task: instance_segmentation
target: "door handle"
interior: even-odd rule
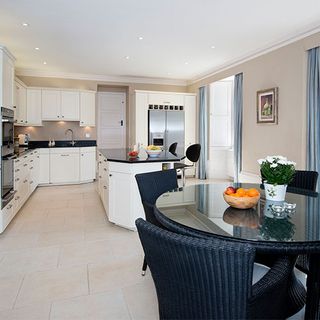
[[[121,120],[120,123],[121,126],[123,126],[123,120]]]

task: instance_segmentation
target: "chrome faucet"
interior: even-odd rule
[[[72,141],[71,139],[70,143],[73,147],[76,143],[74,140],[74,135],[73,130],[69,128],[69,130],[68,128],[65,132],[65,134],[66,136],[69,131],[71,132],[71,137]]]

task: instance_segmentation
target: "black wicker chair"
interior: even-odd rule
[[[300,189],[309,192],[314,192],[316,191],[318,176],[318,172],[314,171],[296,170],[294,178],[290,184],[288,186],[288,191],[290,191],[290,189],[294,192],[294,188]],[[298,259],[297,260],[296,267],[301,271],[307,274],[309,273],[309,256],[307,255],[299,255]]]
[[[176,155],[176,151],[178,143],[176,142],[174,143],[172,143],[169,147],[168,151],[174,155]]]
[[[185,169],[190,168],[192,168],[199,159],[201,150],[201,145],[199,144],[193,144],[188,147],[186,151],[186,155],[183,159],[187,158],[190,161],[194,163],[192,165],[188,165],[180,162],[174,163],[174,168],[177,170],[181,170],[183,183],[183,187],[185,184]]]
[[[286,292],[291,282],[291,272],[294,262],[290,257],[284,256],[278,259],[264,277],[252,285],[253,268],[256,251],[254,245],[213,237],[207,239],[187,236],[167,231],[147,222],[142,219],[137,219],[136,224],[145,254],[156,288],[158,300],[160,319],[284,319],[294,314],[299,310],[290,307],[292,303],[291,298]]]
[[[171,170],[158,171],[140,174],[138,174],[135,176],[140,194],[145,213],[146,220],[152,223],[161,227],[157,219],[155,219],[153,211],[153,206],[160,195],[165,192],[171,190],[178,188],[177,177],[176,169],[169,169]],[[144,258],[142,269],[142,275],[144,276],[147,268],[147,264]]]

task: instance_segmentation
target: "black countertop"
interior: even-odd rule
[[[96,140],[74,140],[75,142],[75,146],[71,145],[71,141],[69,140],[58,140],[56,141],[55,142],[55,148],[64,147],[85,147],[96,146]],[[49,141],[29,141],[28,148],[28,149],[45,148],[52,148],[50,147],[49,146]]]
[[[115,162],[130,163],[140,163],[163,162],[169,162],[180,161],[183,157],[184,156],[176,155],[171,154],[173,153],[162,151],[161,154],[157,157],[148,157],[148,156],[145,151],[141,151],[138,158],[130,158],[127,154],[132,150],[127,148],[127,149],[123,148],[125,149],[99,149],[99,152],[109,161]]]

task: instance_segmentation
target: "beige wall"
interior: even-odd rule
[[[187,87],[183,86],[154,84],[126,83],[118,83],[116,84],[108,82],[70,79],[52,78],[23,76],[18,76],[27,86],[44,87],[64,88],[88,90],[120,92],[124,90],[127,94],[127,115],[126,119],[127,131],[127,145],[130,146],[134,144],[135,126],[135,115],[134,94],[135,90],[165,91],[174,92],[187,92]],[[57,140],[65,139],[64,132],[66,127],[74,130],[77,139],[85,139],[85,134],[89,129],[92,137],[88,139],[96,139],[97,135],[96,128],[87,129],[79,127],[79,122],[66,122],[64,125],[57,122],[44,122],[44,127],[21,127],[15,131],[18,133],[30,133],[32,140],[46,140],[51,137]]]
[[[270,155],[279,154],[287,156],[290,160],[297,161],[297,168],[305,168],[306,160],[306,58],[306,50],[320,45],[320,32],[271,52],[206,78],[187,87],[189,92],[197,92],[199,87],[241,72],[243,73],[243,150],[242,171],[251,173],[258,174],[259,170],[257,159]],[[278,125],[256,124],[256,91],[266,89],[278,86],[279,90],[279,106]]]

